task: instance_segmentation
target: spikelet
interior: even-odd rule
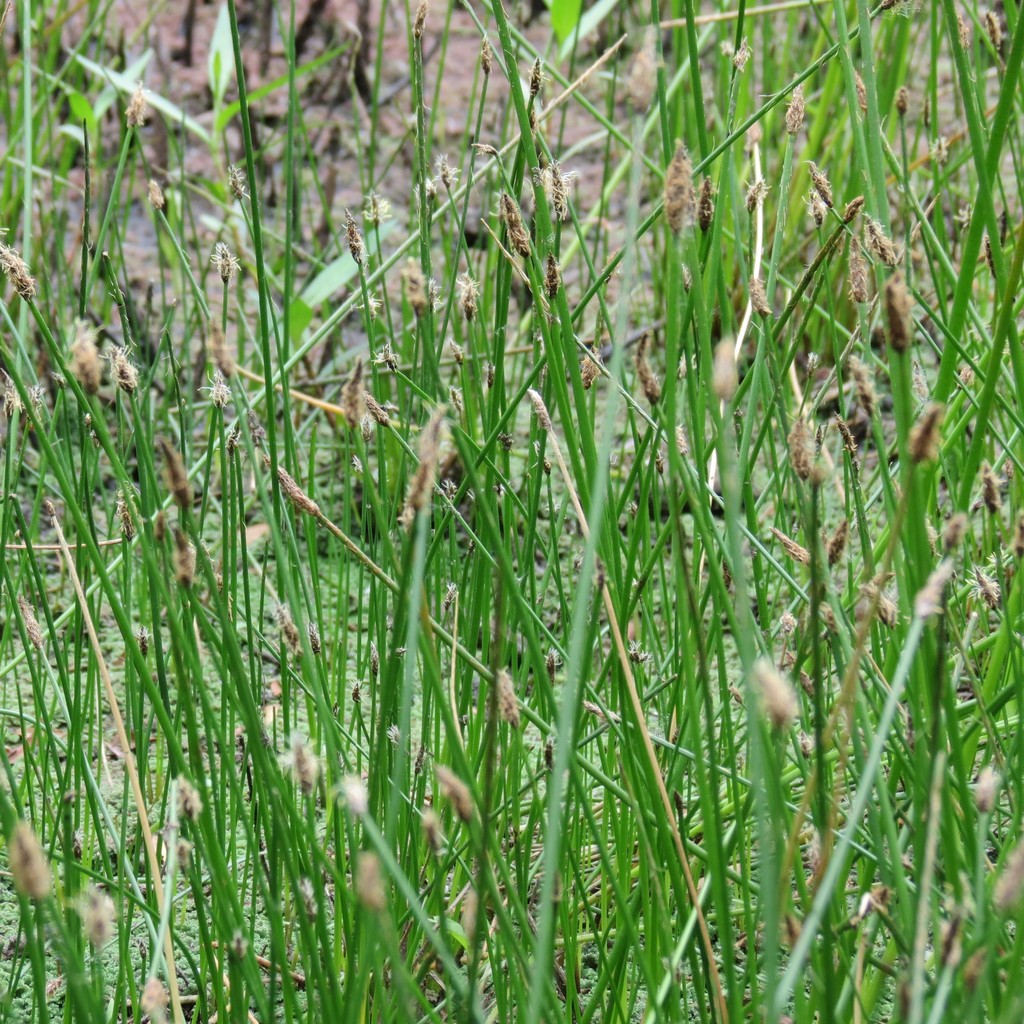
[[[367,409],[363,384],[363,360],[357,357],[351,373],[344,383],[342,390],[342,400],[341,404],[346,422],[350,428],[354,429],[358,427]]]
[[[74,325],[75,335],[70,351],[70,369],[72,374],[87,394],[94,395],[99,391],[102,373],[96,340],[97,336],[94,328],[82,320],[77,320]]]
[[[895,268],[898,264],[898,257],[895,247],[884,231],[880,223],[869,216],[866,220],[866,230],[868,245],[874,257],[890,268]]]
[[[181,456],[177,449],[167,439],[160,437],[157,441],[157,445],[160,449],[165,469],[165,482],[176,504],[183,510],[191,508],[193,501],[193,491]]]
[[[715,185],[710,176],[706,176],[702,179],[697,211],[697,221],[702,232],[706,233],[711,227],[713,223],[715,210]]]
[[[435,765],[435,770],[439,791],[442,797],[448,801],[459,818],[468,823],[473,817],[473,801],[470,789],[452,770],[442,765]]]
[[[806,566],[810,564],[810,555],[806,548],[803,547],[776,528],[772,527],[771,532],[779,541],[788,555],[795,561]]]
[[[999,515],[1002,507],[1001,480],[989,463],[985,462],[982,467],[982,499],[985,506],[990,515],[995,516]]]
[[[8,860],[12,879],[18,892],[34,902],[41,901],[50,895],[53,882],[51,870],[41,843],[29,823],[22,820],[17,823],[8,841]]]
[[[375,852],[368,850],[361,850],[358,854],[356,860],[354,886],[356,897],[367,910],[377,913],[384,911],[387,905],[387,898],[379,858]]]
[[[865,303],[869,302],[868,273],[867,264],[863,257],[859,240],[855,237],[851,240],[849,255],[849,282],[851,298],[858,303]]]
[[[794,421],[788,437],[788,444],[791,464],[794,471],[800,479],[806,481],[811,477],[814,460],[814,454],[811,434],[806,422],[799,418]]]
[[[434,481],[438,466],[444,421],[445,407],[440,405],[432,415],[421,435],[419,446],[419,463],[410,485],[405,508],[402,514],[403,525],[411,526],[418,513],[429,506]]]
[[[817,166],[814,162],[809,162],[809,172],[814,190],[826,208],[832,208],[833,204],[833,195],[831,185],[826,175]]]
[[[933,616],[941,611],[943,602],[945,589],[953,573],[953,563],[945,558],[930,575],[924,586],[915,597],[914,610],[916,616],[922,620]]]
[[[656,91],[658,65],[655,53],[656,35],[651,25],[645,31],[643,42],[634,57],[627,81],[627,93],[634,112],[646,114]]]
[[[18,605],[25,628],[26,634],[31,645],[37,650],[41,650],[44,643],[44,633],[31,605],[23,595],[19,594],[17,600]]]
[[[924,410],[911,432],[909,439],[909,453],[913,462],[918,463],[937,460],[939,452],[940,429],[945,413],[945,406],[940,403],[930,403]]]
[[[757,277],[751,278],[749,286],[751,308],[758,314],[765,317],[769,317],[773,314],[768,301],[764,283]]]
[[[761,657],[755,663],[752,670],[751,680],[758,693],[761,708],[773,730],[781,732],[791,727],[799,715],[799,704],[792,686],[771,661]]]
[[[828,564],[831,568],[840,562],[846,549],[849,531],[849,525],[848,520],[844,518],[837,527],[829,539],[826,547]]]
[[[1019,904],[1024,888],[1024,840],[1019,840],[1017,844],[1006,858],[1003,868],[993,890],[993,904],[998,913],[1005,913],[1013,909]]]
[[[25,261],[16,250],[0,242],[0,270],[10,281],[16,292],[22,299],[29,301],[34,298],[36,291],[36,284]]]
[[[724,339],[716,346],[712,374],[712,391],[719,400],[725,402],[731,401],[738,387],[739,380],[732,340]]]
[[[802,84],[794,90],[785,114],[785,124],[787,132],[790,136],[795,136],[800,130],[803,124],[805,115],[805,103]]]
[[[684,146],[680,142],[666,172],[664,190],[664,210],[667,222],[671,230],[677,234],[694,222],[697,203],[692,177],[692,166]]]
[[[648,357],[648,352],[650,341],[650,332],[645,332],[641,337],[636,349],[635,360],[637,376],[645,396],[651,405],[655,405],[661,399],[662,387],[650,364]]]
[[[518,729],[520,725],[520,711],[516,697],[511,674],[505,669],[499,669],[496,679],[497,693],[497,706],[500,719],[514,729]]]
[[[884,294],[889,343],[896,352],[905,352],[909,347],[913,338],[912,307],[912,299],[901,273],[896,273],[885,284]]]
[[[145,125],[148,114],[148,107],[143,86],[139,82],[132,96],[126,111],[126,123],[129,128],[140,128]]]

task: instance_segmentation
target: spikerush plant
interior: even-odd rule
[[[343,1020],[940,1020],[959,1004],[967,1020],[1019,1020],[1021,695],[1019,288],[1023,264],[1016,108],[1024,43],[1018,12],[836,3],[829,9],[788,3],[727,11],[596,6],[551,47],[549,25],[487,3],[409,8],[397,34],[407,74],[395,65],[392,15],[360,8],[359,87],[328,112],[303,90],[349,43],[312,48],[303,5],[266,6],[281,62],[256,85],[255,36],[231,1],[210,13],[213,120],[133,49],[112,57],[118,10],[102,3],[14,11],[19,50],[6,49],[3,293],[3,631],[0,635],[10,947],[0,1019]],[[24,884],[28,821],[53,887]],[[321,128],[341,117],[345,150],[319,148]],[[160,118],[169,129],[163,167],[150,143]],[[143,224],[151,233],[143,283],[135,266]],[[71,24],[82,27],[67,52],[53,42]],[[65,226],[82,227],[69,259]]]

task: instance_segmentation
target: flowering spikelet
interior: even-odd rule
[[[402,514],[402,522],[409,527],[415,520],[417,513],[428,507],[439,460],[441,442],[443,434],[445,407],[440,405],[434,412],[421,434],[418,451],[419,463],[410,485],[405,508]]]
[[[1000,587],[995,579],[976,568],[975,573],[974,585],[975,592],[991,610],[998,608],[1000,603]]]
[[[38,650],[42,649],[44,641],[43,631],[31,605],[23,595],[19,594],[17,600],[27,636],[31,645]]]
[[[785,114],[785,124],[787,132],[790,136],[795,136],[800,130],[803,124],[805,115],[805,102],[802,84],[794,90]]]
[[[301,655],[301,640],[300,635],[290,612],[286,606],[280,605],[276,608],[275,616],[279,630],[282,647],[287,647],[293,656],[297,657]]]
[[[190,542],[187,535],[179,528],[175,528],[174,535],[175,546],[174,555],[175,580],[183,587],[187,589],[194,583],[196,571],[196,549]]]
[[[535,60],[531,68],[529,83],[530,98],[533,99],[539,94],[544,79],[543,66],[540,58],[538,56]]]
[[[793,687],[772,662],[764,658],[759,658],[755,663],[752,670],[752,681],[758,693],[761,708],[774,731],[783,731],[791,727],[799,715],[799,705]]]
[[[429,305],[424,274],[418,262],[412,258],[408,258],[401,275],[405,286],[406,295],[415,315],[419,319],[426,313]]]
[[[900,118],[905,118],[909,108],[909,102],[910,96],[909,91],[906,86],[901,86],[897,93],[895,103],[897,112]]]
[[[28,266],[17,251],[0,242],[0,270],[9,279],[17,294],[27,301],[32,300],[36,292],[36,286],[34,278],[30,275]]]
[[[117,388],[128,394],[132,394],[138,386],[138,371],[129,359],[128,350],[122,346],[116,346],[110,357],[113,378]]]
[[[766,317],[771,316],[772,312],[767,296],[764,283],[758,278],[755,277],[750,280],[749,288],[750,294],[750,303],[753,310],[760,315]]]
[[[539,173],[537,177],[555,220],[563,223],[570,219],[570,183],[575,176],[575,172],[563,172],[559,163],[552,159]]]
[[[858,447],[857,442],[847,422],[838,413],[835,417],[835,422],[843,441],[844,448],[850,456],[856,470],[858,464]]]
[[[809,172],[814,190],[824,204],[828,208],[832,208],[833,204],[833,195],[831,185],[827,177],[817,166],[814,162],[809,162]]]
[[[150,179],[147,186],[148,199],[153,209],[157,211],[162,211],[165,207],[165,198],[163,190],[158,181],[154,179]]]
[[[102,949],[114,936],[116,925],[116,916],[113,902],[107,893],[90,884],[79,899],[77,909],[83,923],[83,932],[93,949]]]
[[[231,251],[227,244],[223,242],[216,242],[211,255],[211,263],[221,278],[222,282],[226,285],[237,275],[240,269],[240,264],[238,259]]]
[[[507,193],[503,192],[500,199],[500,215],[507,228],[509,240],[514,250],[524,259],[528,259],[531,253],[530,240],[529,234],[524,226],[519,206],[513,197]]]
[[[421,0],[416,12],[413,27],[413,34],[415,39],[421,39],[424,31],[425,23],[428,11],[428,5],[427,0]]]
[[[318,504],[310,498],[302,488],[283,466],[279,465],[277,471],[281,492],[298,511],[314,516],[320,515],[320,510]],[[265,456],[264,461],[269,468],[270,462],[269,456]]]
[[[990,515],[995,516],[1000,513],[1002,505],[1001,481],[989,463],[985,462],[982,467],[982,498],[985,506]]]
[[[715,185],[710,176],[705,176],[702,180],[697,209],[697,221],[702,232],[706,233],[711,227],[713,223],[715,210]]]
[[[589,390],[600,375],[600,368],[596,351],[593,351],[584,357],[580,368],[582,383],[585,390]]]
[[[442,765],[435,765],[435,769],[440,795],[451,804],[456,814],[465,822],[470,821],[473,815],[473,801],[470,789],[452,770]]]
[[[762,206],[767,195],[768,189],[767,183],[763,177],[759,177],[748,187],[745,200],[746,208],[749,213],[753,213]]]
[[[999,776],[991,766],[986,766],[978,775],[974,796],[977,810],[984,814],[990,813],[994,807],[999,785]]]
[[[157,445],[160,449],[165,468],[165,482],[176,504],[183,509],[191,508],[193,501],[193,493],[181,455],[178,451],[167,439],[160,437],[157,441]]]
[[[835,566],[842,559],[847,543],[849,531],[849,525],[848,520],[844,518],[839,524],[829,539],[826,548],[829,567]]]
[[[875,258],[890,268],[895,268],[898,264],[898,257],[895,247],[884,231],[880,223],[872,217],[866,217],[866,229],[868,245]]]
[[[385,427],[390,427],[391,423],[389,415],[376,399],[367,391],[364,394],[364,399],[369,416],[379,425]]]
[[[909,439],[909,453],[913,462],[918,463],[937,460],[939,452],[940,428],[945,412],[945,405],[933,402],[926,407],[911,432]]]
[[[995,12],[991,10],[986,10],[984,17],[984,21],[986,32],[996,54],[1000,55],[1002,51],[1003,39],[1002,27],[999,18]]]
[[[791,465],[799,478],[806,481],[810,478],[813,467],[813,449],[810,431],[804,420],[798,418],[794,421],[788,437],[788,443]]]
[[[858,239],[854,237],[851,241],[849,255],[849,281],[851,298],[858,303],[865,303],[869,301],[868,278],[868,271],[866,262],[863,257],[861,247]]]
[[[245,169],[234,165],[228,166],[228,188],[231,196],[237,200],[242,200],[248,196],[248,182]]]
[[[667,223],[672,231],[677,234],[685,227],[692,225],[696,211],[696,195],[692,178],[692,166],[684,146],[680,142],[666,172],[664,190],[664,209]]]
[[[849,224],[857,217],[862,210],[865,204],[865,200],[863,196],[858,196],[849,201],[843,211],[842,218],[844,224]]]
[[[772,527],[771,532],[779,541],[789,556],[795,561],[801,564],[810,565],[810,555],[806,548],[803,547],[776,528]]]
[[[126,110],[126,123],[129,128],[140,128],[145,125],[148,114],[148,108],[143,87],[140,82],[133,94]]]
[[[480,53],[480,65],[484,75],[489,76],[491,72],[493,64],[493,51],[486,37],[482,42]]]
[[[645,332],[641,337],[636,349],[635,360],[637,375],[645,396],[651,405],[655,405],[660,400],[662,392],[661,384],[651,367],[648,357],[648,351],[651,337],[650,332]]]
[[[353,260],[360,267],[364,266],[366,258],[365,248],[361,232],[351,212],[346,208],[344,219],[348,247]]]
[[[52,886],[52,875],[49,864],[40,842],[30,824],[25,821],[18,821],[8,841],[8,856],[10,872],[16,889],[24,896],[33,901],[37,902],[46,898],[50,893]]]
[[[537,418],[539,427],[546,432],[551,430],[552,422],[548,411],[542,397],[539,392],[532,388],[526,391],[533,407],[534,413]]]
[[[101,368],[96,339],[97,335],[94,328],[81,319],[75,322],[75,336],[70,351],[70,367],[72,374],[87,394],[97,394],[101,381]]]
[[[514,689],[512,678],[509,672],[504,669],[499,669],[496,679],[498,713],[501,720],[507,723],[514,729],[518,729],[520,725],[520,712]]]
[[[827,207],[816,190],[812,189],[809,194],[807,201],[808,208],[816,227],[820,228],[827,213]]]
[[[470,322],[475,318],[478,308],[479,288],[477,282],[466,272],[458,279],[459,297],[459,302],[464,318]]]
[[[561,274],[557,258],[552,254],[548,254],[546,258],[545,281],[545,290],[549,298],[553,300],[556,298],[561,282]]]
[[[346,422],[351,429],[358,427],[366,411],[365,391],[363,385],[363,362],[361,358],[357,358],[352,371],[342,388],[342,400],[341,404]]]
[[[941,610],[946,586],[952,576],[954,567],[952,561],[944,559],[929,576],[925,584],[915,597],[914,612],[919,619],[926,619],[932,617]]]
[[[993,904],[998,913],[1005,913],[1013,909],[1019,904],[1024,887],[1024,840],[1019,840],[1017,844],[1006,858],[1003,868],[993,890]]]
[[[889,343],[896,352],[905,352],[909,347],[913,337],[912,308],[912,299],[901,273],[896,273],[886,282],[884,294]]]

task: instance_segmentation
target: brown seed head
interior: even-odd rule
[[[817,166],[814,162],[809,162],[809,172],[814,190],[827,208],[832,208],[833,204],[833,195],[831,185],[826,175]]]
[[[911,315],[913,303],[902,274],[898,272],[888,279],[885,285],[884,294],[889,343],[896,352],[904,352],[908,349],[913,338],[913,324]]]
[[[586,355],[583,360],[580,368],[582,383],[585,390],[589,390],[600,375],[600,368],[596,351],[592,350],[591,354]]]
[[[531,252],[530,237],[524,225],[521,213],[518,204],[512,196],[503,192],[500,201],[500,216],[506,227],[510,243],[515,251],[524,259],[529,259]]]
[[[909,108],[909,102],[910,96],[909,91],[906,86],[901,86],[897,93],[895,103],[897,112],[900,118],[905,118]]]
[[[747,211],[752,214],[762,206],[767,195],[768,189],[767,182],[762,178],[758,178],[748,187],[745,200]]]
[[[126,110],[126,123],[129,128],[140,128],[145,125],[148,114],[148,108],[143,87],[140,82],[133,94]]]
[[[927,619],[939,613],[942,609],[945,589],[953,573],[954,566],[950,560],[944,559],[929,576],[924,586],[915,597],[914,610],[915,615],[921,619]]]
[[[313,516],[317,516],[321,513],[318,504],[310,498],[293,477],[280,464],[277,471],[281,492],[298,511]],[[269,466],[270,462],[269,457],[265,457],[265,464]]]
[[[803,124],[805,115],[805,102],[802,84],[794,90],[789,104],[786,111],[785,119],[786,131],[791,136],[798,134]]]
[[[557,258],[553,254],[549,254],[546,258],[545,283],[545,290],[550,300],[554,300],[556,297],[561,284],[561,274]]]
[[[886,235],[880,223],[869,216],[866,220],[866,229],[868,245],[874,257],[887,266],[893,268],[898,265],[898,257],[895,247],[892,242]]]
[[[858,303],[865,303],[869,302],[868,275],[867,263],[863,257],[859,241],[855,236],[850,242],[849,265],[849,281],[851,298]]]
[[[756,278],[751,278],[749,287],[750,293],[750,301],[752,309],[761,316],[769,317],[773,314],[767,296],[764,284],[760,279]]]
[[[873,380],[867,366],[857,359],[851,359],[849,365],[853,377],[859,404],[869,418],[873,415],[876,404],[876,395]]]
[[[190,542],[186,534],[179,528],[175,528],[174,535],[175,546],[174,555],[174,563],[175,577],[178,584],[187,589],[194,583],[196,571],[196,549]]]
[[[453,771],[445,766],[437,764],[435,768],[440,795],[450,803],[458,817],[468,823],[472,818],[474,805],[470,788]]]
[[[286,647],[295,658],[301,656],[301,637],[289,609],[283,605],[279,605],[276,610],[275,615],[278,627],[282,647]]]
[[[680,142],[666,172],[664,191],[664,210],[667,222],[671,230],[677,234],[694,222],[697,204],[692,175],[692,166],[684,146]]]
[[[17,294],[26,301],[32,300],[36,293],[36,286],[34,278],[30,275],[28,266],[17,251],[0,242],[0,271],[9,279]]]
[[[496,679],[497,693],[497,706],[500,719],[508,724],[514,729],[518,729],[520,725],[520,711],[511,675],[506,669],[499,669]]]
[[[715,210],[715,196],[716,192],[714,183],[710,176],[705,176],[702,180],[697,210],[697,221],[702,232],[706,233],[711,227],[713,223]]]
[[[492,49],[486,37],[481,44],[480,57],[480,62],[481,68],[485,76],[489,76],[491,72],[493,63],[493,54]]]
[[[863,112],[867,112],[867,91],[866,86],[859,72],[855,70],[855,87],[858,105]]]
[[[228,185],[229,191],[232,197],[237,200],[242,200],[248,196],[248,182],[245,170],[237,166],[232,165],[228,167]]]
[[[548,411],[542,397],[539,392],[531,388],[527,393],[533,407],[534,413],[537,419],[540,429],[546,432],[550,431],[552,427],[552,422]]]
[[[366,254],[363,239],[357,223],[350,211],[346,209],[344,219],[348,247],[352,258],[358,267],[365,266]]]
[[[363,850],[358,853],[356,861],[354,885],[356,896],[360,903],[368,910],[375,913],[383,912],[387,906],[387,897],[379,859],[375,852],[368,850]]]
[[[986,766],[979,774],[976,784],[975,793],[975,806],[981,814],[988,814],[993,810],[998,793],[999,783],[999,776],[991,766]]]
[[[534,99],[539,93],[544,79],[543,66],[540,58],[538,56],[535,60],[531,68],[529,83],[530,98]]]
[[[391,423],[389,415],[375,398],[367,391],[364,394],[364,399],[369,416],[379,425],[385,427],[390,427]]]
[[[216,242],[211,257],[211,263],[221,278],[222,282],[226,285],[237,275],[240,269],[240,264],[238,259],[231,251],[227,244],[223,242]]]
[[[121,346],[116,346],[110,357],[113,378],[117,388],[128,394],[133,394],[138,385],[139,378],[137,370],[130,360],[127,349]]]
[[[421,39],[424,31],[425,23],[428,11],[428,5],[427,0],[421,0],[421,1],[416,11],[413,28],[413,35],[416,40]]]
[[[933,402],[926,407],[911,432],[909,440],[909,453],[913,462],[918,463],[937,460],[939,452],[940,429],[945,413],[945,405]]]
[[[961,512],[950,517],[943,531],[943,547],[946,554],[950,553],[960,546],[968,528],[969,522],[967,515]]]
[[[474,320],[478,309],[479,288],[476,281],[466,272],[458,280],[460,307],[465,319],[470,322]]]
[[[97,336],[94,328],[83,320],[76,320],[75,325],[75,336],[70,351],[70,367],[72,374],[87,394],[93,395],[97,393],[100,386],[102,373],[96,340]]]
[[[151,1024],[164,1024],[167,1019],[167,1008],[169,1004],[169,996],[162,982],[157,977],[152,977],[146,983],[141,994],[139,1008],[141,1017],[148,1016]]]
[[[8,841],[8,855],[9,867],[15,887],[20,894],[35,902],[39,902],[49,896],[52,888],[53,880],[49,864],[41,844],[30,824],[22,820],[17,823]]]
[[[645,396],[652,407],[660,400],[662,392],[662,386],[650,364],[648,353],[651,337],[650,332],[645,332],[641,337],[636,347],[635,362],[638,378]]]
[[[737,390],[739,383],[738,373],[732,340],[724,339],[715,347],[714,362],[712,374],[712,391],[719,400],[723,402],[731,401]]]
[[[29,642],[37,650],[42,650],[44,639],[44,633],[31,605],[23,595],[19,594],[17,601]]]
[[[159,182],[154,179],[150,179],[147,188],[149,202],[154,210],[161,211],[165,208],[165,198],[163,190]]]
[[[788,437],[788,444],[791,464],[795,472],[800,479],[805,481],[811,478],[814,460],[814,451],[812,435],[808,426],[804,420],[797,417],[794,421]]]
[[[290,750],[285,758],[288,769],[304,794],[312,795],[316,788],[321,772],[321,764],[319,759],[306,741],[300,735],[294,735],[292,739]],[[295,642],[298,647],[298,635],[296,630]]]
[[[840,562],[846,549],[849,531],[849,525],[848,520],[844,518],[839,524],[829,539],[827,545],[827,559],[830,567],[834,566]]]
[[[857,217],[862,210],[865,204],[865,200],[863,196],[858,196],[848,202],[843,212],[842,217],[844,224],[849,224]]]
[[[997,14],[991,10],[985,11],[984,20],[986,33],[996,54],[1001,55],[1003,43],[1003,35],[1000,20]]]
[[[788,555],[795,561],[806,566],[810,564],[810,555],[806,548],[800,545],[789,537],[776,528],[772,527],[771,532],[779,541]]]
[[[156,440],[164,462],[165,472],[165,482],[176,504],[182,509],[190,509],[193,503],[193,492],[182,458],[176,447],[171,444],[166,438],[160,437]]]
[[[1001,492],[1002,481],[987,461],[982,467],[982,498],[989,515],[996,516],[1000,514],[1002,506],[1002,496]]]

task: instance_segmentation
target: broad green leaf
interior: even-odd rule
[[[568,37],[579,24],[582,6],[582,0],[551,0],[550,8],[552,26],[560,43],[564,43]]]
[[[80,131],[84,121],[89,135],[96,134],[98,122],[92,105],[86,97],[75,89],[70,88],[66,91],[74,127]]]
[[[205,144],[210,145],[210,136],[206,129],[193,119],[188,116],[178,107],[165,98],[147,89],[146,96],[148,104],[163,115],[174,125],[182,125]],[[76,59],[85,70],[106,81],[123,95],[132,96],[138,84],[138,76],[123,74],[102,66],[81,55],[76,55]],[[147,51],[146,60],[152,55],[152,51]]]

